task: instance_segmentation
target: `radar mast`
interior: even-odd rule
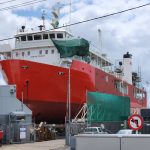
[[[45,31],[45,18],[46,14],[44,9],[42,12],[41,20],[42,18],[43,24],[43,28]]]

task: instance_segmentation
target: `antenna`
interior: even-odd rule
[[[71,33],[71,26],[70,28],[71,20],[71,15],[72,9],[71,11],[72,1],[70,0],[70,6],[69,19],[69,30]]]
[[[43,22],[43,27],[45,31],[45,18],[46,14],[44,9],[42,12],[42,14],[41,18]]]
[[[138,76],[139,78],[138,87],[140,87],[140,83],[142,79],[141,74],[141,68],[142,67],[138,66]]]

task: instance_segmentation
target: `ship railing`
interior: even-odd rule
[[[6,60],[11,58],[12,57],[5,55],[7,54],[1,54],[0,52],[0,60]]]
[[[135,86],[139,89],[141,89],[145,90],[145,88],[144,88],[142,83],[139,83]]]
[[[72,57],[72,59],[79,60],[85,62],[85,60],[80,56],[76,56],[76,55]]]
[[[90,44],[90,55],[94,54],[96,57],[100,58],[105,61],[110,63],[111,64],[112,64],[111,60],[108,59],[106,54],[102,53],[101,50],[94,45],[92,44]]]
[[[60,59],[58,64],[60,64],[58,65],[62,67],[69,68],[71,66],[72,60],[71,58],[62,58]]]
[[[91,60],[90,64],[94,67],[102,70],[107,73],[112,74],[114,74],[113,67],[111,66],[102,66],[102,64],[95,61],[96,60]],[[83,62],[85,62],[85,61],[82,57],[78,56],[74,56],[73,55],[72,60],[74,59],[75,60],[79,60]],[[65,59],[61,59],[60,65],[62,62],[66,62],[67,61],[66,57]],[[114,75],[117,76],[117,74]]]
[[[91,42],[90,47],[90,52],[100,56],[102,56],[102,53],[101,53],[99,48],[98,48],[93,44]]]

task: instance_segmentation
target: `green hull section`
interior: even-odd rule
[[[130,101],[129,97],[117,96],[109,94],[94,92],[88,92],[87,101],[88,108],[88,112],[87,116],[88,122],[94,123],[98,122],[113,121],[123,121],[128,119],[128,116],[130,116]]]
[[[63,40],[52,40],[54,44],[58,50],[60,54],[61,59],[62,58],[71,57],[75,55],[80,56],[87,56],[89,53],[89,42],[86,40],[82,38],[81,39],[77,39],[67,40],[69,39]]]

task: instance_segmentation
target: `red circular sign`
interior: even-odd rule
[[[128,126],[133,130],[140,130],[143,126],[144,122],[142,117],[140,115],[136,114],[135,114],[131,116],[130,116],[128,120]]]

